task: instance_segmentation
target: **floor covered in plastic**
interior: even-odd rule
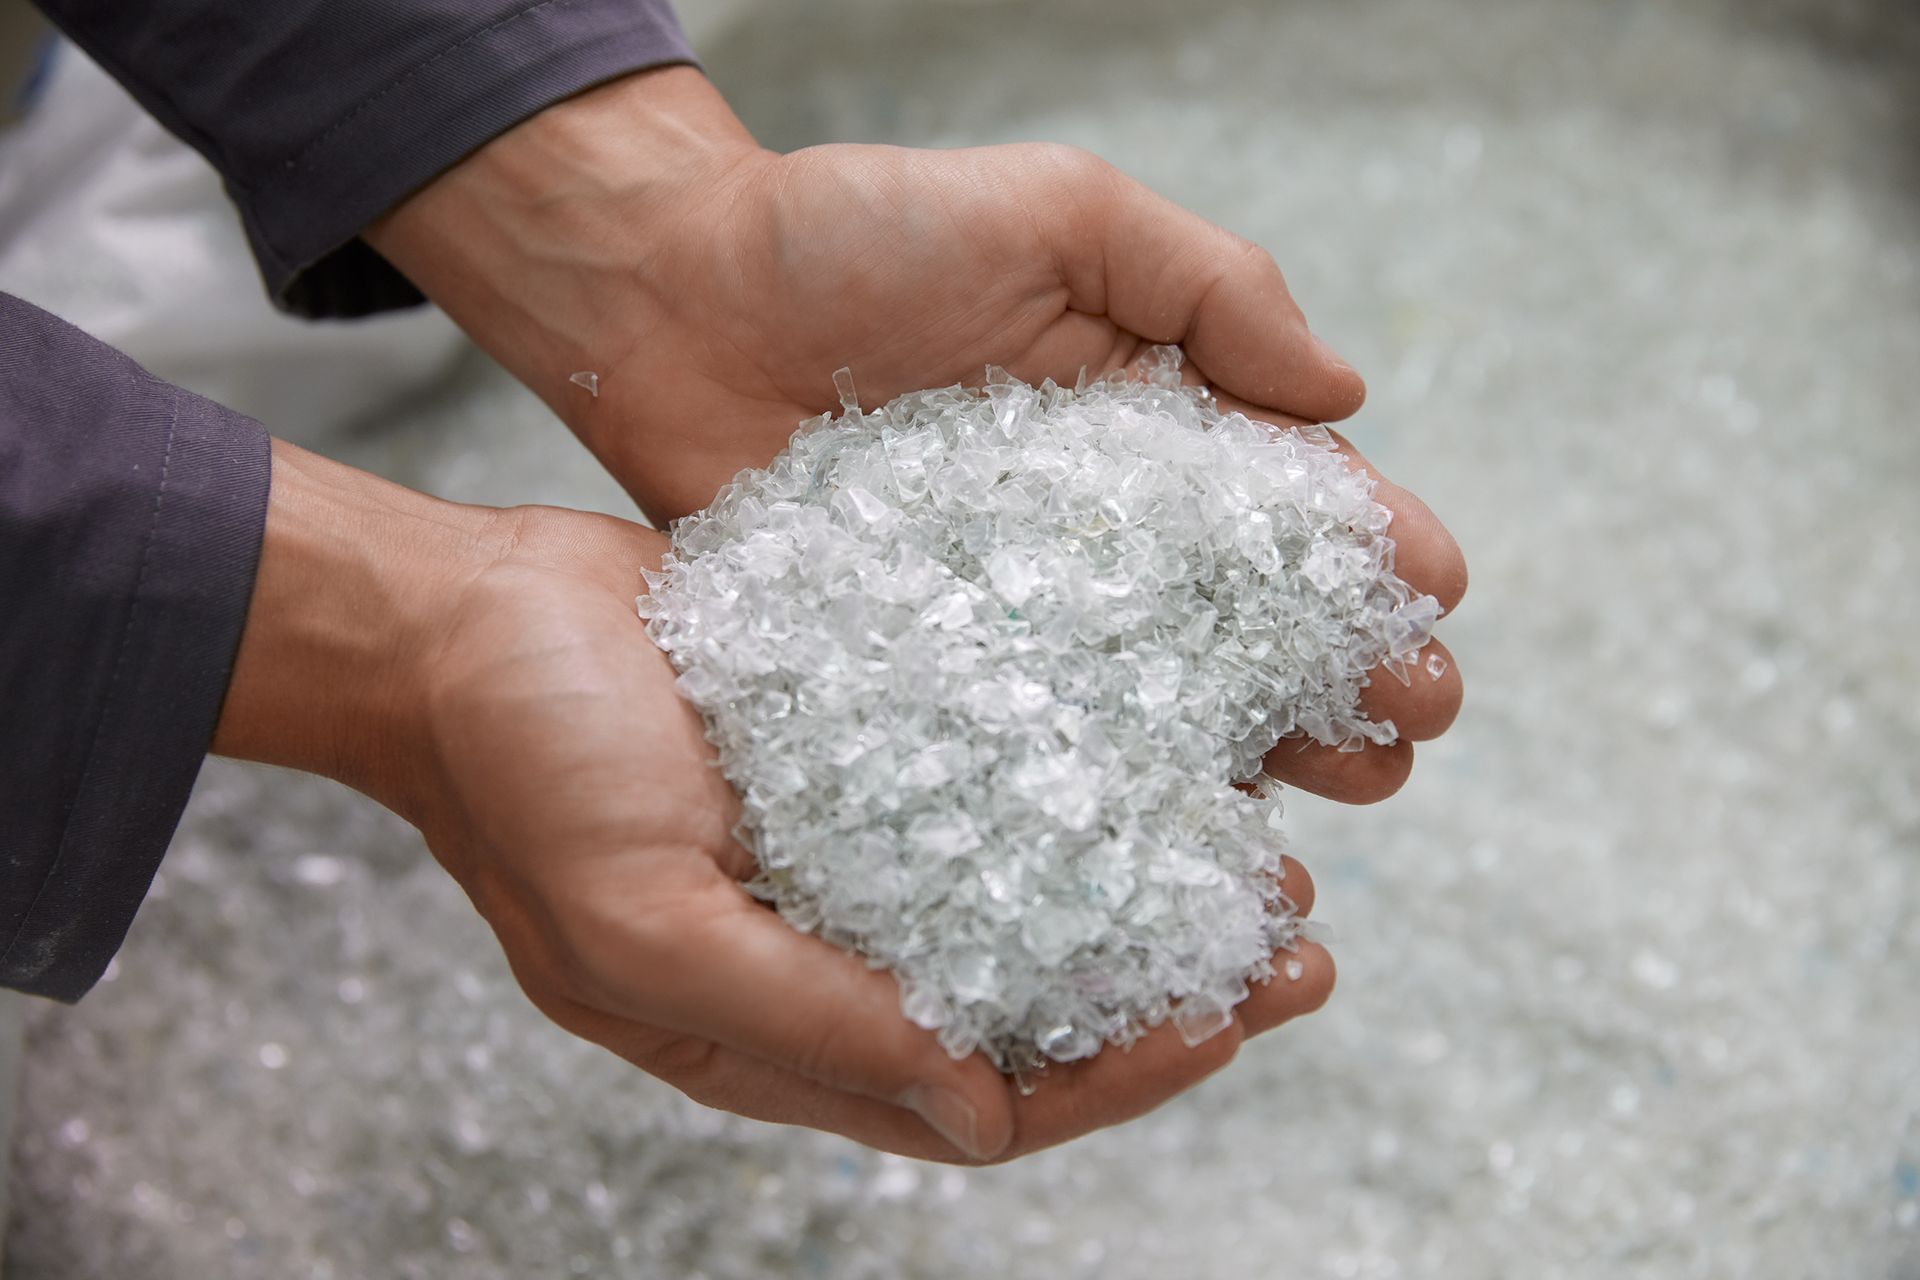
[[[1342,977],[1325,1011],[1249,1044],[1229,1069],[1145,1120],[1000,1169],[945,1170],[707,1112],[546,1023],[520,996],[485,927],[407,827],[352,793],[277,771],[213,761],[112,977],[75,1009],[30,1008],[6,1253],[15,1280],[121,1276],[145,1280],[596,1277],[1087,1277],[1908,1277],[1920,1275],[1920,277],[1920,19],[1903,5],[1365,0],[1353,4],[1074,3],[769,6],[707,48],[711,70],[767,144],[837,138],[942,145],[1039,138],[1079,143],[1275,252],[1310,317],[1372,383],[1352,438],[1387,473],[1423,495],[1460,537],[1474,574],[1465,606],[1439,628],[1467,676],[1466,710],[1396,799],[1372,809],[1291,800],[1294,849],[1313,871]],[[448,497],[624,507],[619,494],[529,396],[474,357],[375,425],[302,440]]]

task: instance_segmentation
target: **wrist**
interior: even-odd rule
[[[218,754],[280,765],[335,778],[403,812],[431,765],[422,693],[452,600],[483,563],[498,512],[436,500],[275,440],[267,522],[249,612],[211,749]]]
[[[701,234],[712,213],[711,194],[732,172],[770,154],[760,148],[701,71],[678,65],[638,72],[554,104],[488,143],[367,228],[364,237],[504,365],[565,417],[583,393],[566,381],[573,372],[607,367],[623,353],[603,349],[617,315],[631,313],[633,286],[647,284],[646,258]]]

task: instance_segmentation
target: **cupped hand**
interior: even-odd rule
[[[1271,255],[1148,191],[1087,152],[1059,145],[1016,145],[946,151],[834,144],[782,155],[757,147],[697,70],[672,67],[627,78],[558,105],[491,143],[370,228],[368,238],[569,422],[657,523],[703,506],[738,470],[767,463],[802,420],[837,405],[833,372],[846,365],[870,404],[919,388],[979,380],[991,364],[1034,382],[1120,368],[1149,343],[1181,343],[1204,380],[1272,412],[1320,422],[1348,416],[1365,396],[1360,377],[1312,335]],[[568,379],[583,370],[597,374],[598,397]]]
[[[990,364],[1033,382],[1127,367],[1151,344],[1181,343],[1190,375],[1256,417],[1283,424],[1340,420],[1363,401],[1361,378],[1312,334],[1271,254],[1160,197],[1088,153],[1059,145],[1013,145],[949,151],[829,144],[781,156],[758,147],[699,71],[672,67],[628,77],[550,108],[440,177],[367,232],[370,240],[567,421],[657,523],[701,507],[740,469],[769,463],[801,420],[835,407],[834,370],[848,365],[868,405],[923,387],[979,381]],[[1444,731],[1460,704],[1459,671],[1436,641],[1437,679],[1421,663],[1409,685],[1377,676],[1364,705],[1402,730],[1400,742],[1347,754],[1305,743],[1285,743],[1267,761],[1275,778],[1346,801],[1378,800],[1399,787],[1411,766],[1413,742]],[[1394,511],[1400,573],[1450,611],[1466,588],[1459,547],[1417,496],[1383,481],[1378,497]],[[597,375],[597,396],[568,379],[581,371]]]
[[[1056,1069],[1027,1097],[978,1054],[956,1061],[901,1014],[896,981],[822,941],[797,932],[740,887],[751,861],[732,835],[739,808],[667,659],[649,640],[632,602],[666,547],[661,534],[609,517],[542,508],[496,511],[438,502],[279,444],[257,591],[214,747],[222,752],[326,773],[370,793],[413,822],[495,931],[521,987],[548,1017],[707,1104],[752,1117],[841,1133],[871,1146],[930,1159],[973,1162],[1010,1158],[1143,1113],[1226,1063],[1244,1038],[1319,1007],[1332,988],[1332,961],[1317,944],[1301,945],[1302,976],[1256,986],[1225,1031],[1191,1049],[1166,1025],[1130,1047]],[[1305,911],[1313,896],[1305,871],[1289,859],[1284,889]]]
[[[511,550],[470,582],[431,677],[430,720],[440,781],[419,819],[429,844],[496,930],[524,990],[549,1017],[707,1104],[756,1118],[829,1130],[886,1150],[944,1160],[1005,1159],[1142,1113],[1224,1063],[1244,1036],[1318,1007],[1331,988],[1332,961],[1310,943],[1302,954],[1308,973],[1256,989],[1229,1031],[1190,1051],[1169,1026],[1132,1049],[1056,1070],[1027,1098],[978,1055],[957,1062],[901,1014],[896,981],[821,941],[798,933],[739,887],[752,862],[732,836],[739,803],[715,764],[698,715],[675,691],[672,666],[647,638],[632,608],[642,565],[657,567],[665,539],[625,522],[546,509],[513,513]],[[1310,902],[1306,873],[1290,865],[1287,889]]]

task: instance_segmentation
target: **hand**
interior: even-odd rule
[[[368,238],[568,422],[657,523],[703,506],[738,470],[770,462],[802,419],[835,407],[832,372],[849,364],[869,405],[918,388],[979,380],[989,363],[1034,382],[1127,367],[1148,344],[1183,343],[1191,374],[1255,417],[1283,423],[1343,419],[1365,396],[1360,378],[1312,335],[1271,255],[1170,203],[1083,151],[1046,145],[939,151],[834,144],[783,156],[759,149],[702,74],[684,66],[633,75],[559,104],[490,143],[367,230]],[[1375,801],[1398,789],[1412,766],[1412,744],[1449,726],[1462,697],[1458,669],[1436,641],[1445,674],[1376,682],[1362,705],[1400,728],[1402,741],[1349,754],[1287,742],[1266,763],[1275,778],[1343,801]],[[1394,511],[1400,574],[1451,610],[1465,589],[1466,567],[1451,537],[1416,496],[1383,481],[1377,497]],[[589,369],[599,375],[598,399],[567,379]]]
[[[374,225],[368,238],[570,423],[656,522],[699,508],[738,470],[770,461],[801,420],[837,405],[832,373],[847,363],[870,404],[922,387],[979,380],[989,363],[1034,381],[1122,367],[1147,343],[1180,341],[1209,382],[1271,410],[1319,421],[1347,416],[1365,395],[1359,376],[1313,338],[1270,255],[1145,190],[1084,151],[1049,145],[938,151],[835,144],[783,156],[758,148],[698,71],[676,67],[632,76],[555,107],[491,143]],[[599,373],[599,399],[566,381],[577,370]]]
[[[537,507],[500,511],[442,503],[277,443],[268,526],[252,606],[214,745],[218,752],[325,773],[369,793],[413,822],[494,929],[523,989],[546,1015],[705,1103],[756,1118],[820,1128],[903,1154],[950,1161],[1004,1160],[1143,1113],[1226,1063],[1243,1039],[1320,1006],[1332,988],[1332,961],[1319,946],[1303,945],[1304,976],[1257,987],[1226,1030],[1191,1050],[1166,1025],[1131,1048],[1052,1070],[1033,1097],[1023,1097],[979,1055],[957,1062],[901,1014],[895,980],[785,923],[740,888],[750,858],[731,837],[738,801],[716,768],[697,713],[675,692],[672,666],[648,639],[631,603],[665,549],[661,535],[613,518]],[[1284,888],[1305,910],[1313,899],[1306,873],[1289,859]]]

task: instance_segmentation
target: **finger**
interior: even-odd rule
[[[1432,740],[1446,731],[1456,718],[1463,696],[1462,677],[1447,648],[1439,640],[1429,640],[1424,647],[1410,656],[1399,674],[1383,665],[1370,672],[1370,684],[1361,691],[1358,708],[1374,724],[1392,722],[1403,740],[1416,742]]]
[[[1108,1046],[1090,1060],[1051,1066],[1037,1082],[1034,1093],[1017,1101],[1017,1131],[1012,1150],[1021,1154],[1063,1142],[1091,1131],[1137,1118],[1228,1065],[1244,1040],[1319,1009],[1330,995],[1335,981],[1332,957],[1318,944],[1302,942],[1296,952],[1276,954],[1277,976],[1268,983],[1254,983],[1247,999],[1235,1008],[1226,1028],[1196,1045],[1188,1045],[1173,1024],[1162,1024],[1126,1049]],[[1299,960],[1298,977],[1290,977],[1285,962]]]
[[[1464,695],[1461,675],[1449,651],[1438,641],[1430,641],[1404,684],[1384,669],[1378,670],[1360,700],[1361,710],[1374,722],[1393,720],[1402,740],[1384,747],[1369,742],[1358,752],[1344,752],[1301,738],[1284,739],[1264,760],[1266,772],[1282,782],[1343,803],[1373,803],[1395,794],[1408,778],[1414,760],[1410,742],[1438,736],[1453,723]],[[1395,572],[1415,590],[1435,596],[1448,613],[1459,604],[1467,586],[1467,569],[1457,543],[1421,499],[1386,479],[1340,433],[1328,431],[1334,444],[1375,481],[1375,500],[1394,512]],[[1258,408],[1232,396],[1215,393],[1222,411],[1243,413],[1262,421],[1273,421]],[[1426,665],[1429,656],[1438,654],[1444,666],[1437,680]]]
[[[1460,674],[1450,652],[1436,640],[1417,655],[1412,674],[1404,682],[1383,668],[1362,692],[1359,707],[1375,723],[1391,720],[1404,738],[1414,741],[1430,740],[1444,732],[1456,717],[1463,694]],[[1384,490],[1405,502],[1418,500],[1382,479],[1347,442],[1340,443],[1354,465],[1365,467],[1376,484],[1376,496]],[[1232,397],[1217,397],[1226,411],[1248,413],[1252,407]],[[1132,352],[1123,368],[1137,373],[1147,357],[1144,350]],[[1204,379],[1189,365],[1181,369],[1183,383],[1200,386]],[[1286,415],[1266,414],[1259,419],[1278,425],[1306,425],[1290,419],[1280,422]],[[1437,676],[1425,665],[1432,654],[1439,657]],[[1463,588],[1464,564],[1459,566],[1455,581]],[[1447,544],[1456,560],[1459,552],[1448,535]]]
[[[1284,739],[1263,760],[1265,772],[1281,782],[1343,803],[1370,804],[1395,794],[1407,780],[1413,764],[1412,743],[1438,737],[1450,728],[1462,703],[1464,688],[1457,665],[1443,643],[1433,639],[1408,663],[1406,684],[1381,667],[1360,697],[1359,708],[1374,723],[1392,722],[1400,733],[1399,741],[1384,746],[1368,742],[1359,751],[1343,752],[1302,737]]]
[[[1090,1061],[1051,1068],[1035,1096],[1012,1103],[1011,1141],[988,1153],[956,1143],[914,1111],[859,1092],[850,1092],[724,1044],[662,1030],[565,998],[529,992],[545,1014],[561,1026],[612,1051],[702,1103],[755,1119],[804,1126],[837,1133],[876,1148],[922,1159],[976,1161],[1022,1154],[1142,1115],[1227,1064],[1242,1039],[1319,1008],[1331,990],[1331,961],[1316,944],[1302,943],[1298,955],[1304,966],[1300,978],[1285,977],[1285,956],[1275,958],[1283,974],[1265,987],[1257,984],[1227,1029],[1190,1048],[1171,1025],[1158,1027],[1126,1051],[1110,1046]],[[1283,888],[1302,916],[1311,908],[1316,893],[1310,876],[1296,858],[1283,857]],[[988,1068],[1005,1098],[1002,1079]]]
[[[1316,1011],[1326,1003],[1335,986],[1335,966],[1331,954],[1320,943],[1300,942],[1296,950],[1277,953],[1274,957],[1275,975],[1265,982],[1253,984],[1249,996],[1235,1011],[1249,1037],[1261,1034],[1293,1019]]]
[[[1420,593],[1434,596],[1449,616],[1464,598],[1468,583],[1468,570],[1460,545],[1423,499],[1381,475],[1339,432],[1328,431],[1337,447],[1376,480],[1374,500],[1394,512],[1388,533],[1395,543],[1394,572]]]
[[[1468,582],[1467,565],[1458,543],[1421,498],[1383,476],[1343,435],[1329,428],[1328,434],[1337,448],[1347,456],[1350,465],[1362,469],[1375,483],[1374,500],[1394,513],[1388,532],[1395,544],[1394,571],[1418,592],[1435,596],[1446,613],[1451,614],[1465,594]],[[1216,401],[1223,412],[1240,412],[1258,421],[1274,421],[1260,407],[1229,393],[1216,392]]]
[[[1316,425],[1313,420],[1255,405],[1248,401],[1215,390],[1204,372],[1190,360],[1183,360],[1178,371],[1181,386],[1203,388],[1212,394],[1216,405],[1225,413],[1239,412],[1266,424],[1281,427],[1305,427]],[[1122,368],[1129,376],[1139,379],[1159,369],[1158,345],[1134,338],[1124,345],[1125,358],[1114,362],[1110,367]]]
[[[668,1032],[607,1014],[565,998],[549,1001],[535,998],[543,1013],[568,1031],[605,1048],[701,1104],[755,1120],[794,1125],[835,1133],[874,1148],[923,1159],[957,1162],[975,1159],[936,1132],[911,1110],[833,1088],[713,1042]]]
[[[1015,1151],[1024,1153],[1058,1144],[1100,1128],[1118,1124],[1143,1115],[1227,1065],[1246,1035],[1237,1017],[1220,1032],[1190,1047],[1171,1023],[1162,1024],[1125,1049],[1108,1045],[1092,1058],[1068,1064],[1053,1064],[1036,1080],[1033,1094],[1017,1099]]]
[[[1282,783],[1343,803],[1370,804],[1390,797],[1403,786],[1412,769],[1415,749],[1405,739],[1383,746],[1368,742],[1361,751],[1343,752],[1300,736],[1282,740],[1262,761],[1265,772]]]
[[[1152,342],[1180,344],[1216,385],[1253,403],[1320,422],[1350,416],[1365,399],[1364,383],[1354,370],[1311,334],[1278,266],[1268,252],[1184,209],[1083,153],[1063,152],[1074,202],[1059,206],[1068,212],[1056,242],[1063,262],[1071,307],[1104,316]]]
[[[1309,915],[1316,899],[1316,890],[1313,880],[1304,865],[1290,855],[1283,855],[1280,888],[1293,905],[1294,914],[1300,918]]]
[[[1227,1065],[1246,1036],[1261,1033],[1323,1006],[1333,987],[1333,961],[1322,946],[1303,941],[1296,952],[1275,955],[1277,977],[1267,984],[1255,984],[1228,1027],[1196,1045],[1188,1045],[1173,1025],[1161,1025],[1126,1049],[1109,1045],[1088,1061],[1051,1065],[1037,1082],[1035,1093],[1016,1102],[1017,1130],[1011,1153],[1023,1153],[1063,1142],[1097,1128],[1113,1125],[1142,1115]],[[1305,866],[1290,855],[1283,855],[1280,885],[1299,917],[1308,915],[1316,899],[1315,885]],[[1288,959],[1300,960],[1298,976],[1289,976]]]
[[[577,909],[589,916],[567,931],[593,998],[588,1001],[613,1014],[713,1041],[831,1088],[909,1108],[969,1155],[988,1159],[1005,1148],[1013,1133],[1009,1092],[1003,1077],[979,1054],[955,1061],[931,1034],[902,1016],[898,983],[834,946],[798,932],[714,868],[712,882],[675,900],[637,900],[631,886],[659,881],[616,866],[599,892]]]
[[[1407,663],[1405,683],[1385,668],[1376,668],[1359,701],[1359,709],[1373,723],[1393,722],[1400,740],[1384,746],[1367,741],[1359,751],[1342,751],[1299,736],[1283,740],[1263,759],[1264,772],[1281,782],[1344,803],[1368,805],[1395,795],[1411,773],[1414,755],[1411,743],[1435,739],[1450,728],[1462,705],[1464,688],[1458,665],[1443,642],[1432,640]]]

